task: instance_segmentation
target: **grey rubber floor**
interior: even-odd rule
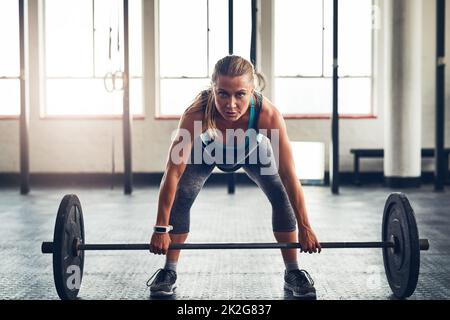
[[[122,243],[147,242],[156,216],[158,188],[136,188],[132,196],[124,196],[121,189],[35,189],[29,196],[20,196],[16,189],[0,189],[0,245],[2,256],[0,267],[0,299],[58,299],[53,282],[51,255],[40,254],[41,241],[51,241],[57,208],[64,194],[78,193],[83,206],[87,243]],[[178,268],[178,289],[174,299],[257,299],[272,300],[293,298],[283,288],[283,264],[279,250],[264,250],[200,251],[183,251]],[[191,214],[191,232],[188,242],[274,242],[271,226],[271,207],[261,190],[253,186],[238,186],[236,195],[227,195],[225,186],[206,186],[195,201]],[[383,208],[387,196],[392,190],[372,187],[360,188],[342,188],[340,197],[332,196],[326,187],[304,187],[311,222],[320,241],[379,241]],[[314,255],[300,254],[300,267],[308,270],[315,282],[318,299],[394,299],[384,274],[381,249],[330,249]],[[450,193],[434,193],[430,187],[425,186],[420,189],[406,190],[415,211],[421,237],[430,238],[431,250],[422,253],[419,282],[415,294],[409,299],[450,299]],[[164,257],[136,251],[132,252],[87,252],[83,281],[79,296],[84,299],[150,299],[146,281],[164,262]]]

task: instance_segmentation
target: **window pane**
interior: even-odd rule
[[[103,80],[95,79],[80,80],[76,79],[53,79],[47,81],[47,94],[46,99],[47,103],[46,110],[48,115],[99,115],[122,114],[123,91],[118,91],[109,94],[104,87]],[[142,114],[142,79],[135,80],[133,79],[130,86],[130,105],[133,114]]]
[[[0,79],[0,96],[2,100],[0,110],[0,115],[20,115],[20,80],[4,80]]]
[[[234,1],[233,8],[233,30],[233,38],[234,42],[233,44],[234,54],[238,55],[250,60],[251,36],[251,0],[241,0],[237,1]]]
[[[339,55],[340,57],[340,75],[365,76],[371,75],[371,63],[372,57],[371,53],[372,47],[372,16],[371,12],[372,4],[372,0],[340,0],[339,7],[340,12],[339,17],[339,31],[341,35]]]
[[[95,16],[94,22],[95,28],[95,75],[102,78],[106,73],[124,69],[124,49],[123,16],[123,0],[94,0],[95,10]],[[129,1],[129,34],[130,72],[131,76],[142,76],[142,0]],[[109,56],[109,42],[111,36],[111,62]],[[110,28],[112,29],[110,34]]]
[[[47,76],[55,77],[62,76],[92,76],[93,72],[93,27],[92,10],[93,4],[92,0],[45,0],[45,33],[46,71]]]
[[[130,75],[139,77],[143,76],[143,60],[142,55],[143,45],[142,22],[142,0],[133,0],[129,2],[129,46],[130,60]]]
[[[371,76],[372,47],[372,0],[340,0],[339,5],[339,76]],[[333,30],[332,26],[333,22],[333,0],[325,0],[325,18],[324,47],[325,75],[332,76],[332,72]]]
[[[106,73],[124,69],[123,54],[124,50],[123,17],[123,0],[46,0],[46,32],[47,76],[60,78],[47,80],[46,113],[50,115],[99,115],[122,114],[123,91],[109,93],[104,89],[103,78]],[[142,29],[141,22],[142,8],[141,1],[134,0],[129,2],[130,42],[130,69],[131,77],[142,75]],[[138,79],[132,79],[130,86],[130,106],[133,114],[143,114],[142,83],[142,77]],[[109,45],[111,35],[111,62],[109,56]],[[71,77],[82,77],[86,79],[63,79]],[[58,59],[59,56],[68,56],[67,59]],[[70,18],[65,17],[70,12]],[[95,65],[95,75],[93,69]]]
[[[0,76],[17,77],[20,75],[20,60],[19,52],[20,54],[19,35],[19,11],[18,0],[0,0],[0,43],[8,45],[2,45],[0,52]]]
[[[324,43],[323,47],[324,52],[323,53],[324,75],[329,77],[333,75],[333,0],[325,0],[324,3]],[[341,33],[338,37],[342,37]]]
[[[279,110],[285,114],[307,114],[318,115],[322,114],[327,115],[331,113],[332,109],[332,79],[328,78],[308,79],[278,79],[275,80],[276,90],[275,102]],[[339,80],[339,113],[347,115],[366,115],[372,113],[371,102],[371,78],[346,78]]]
[[[19,33],[19,8],[17,0],[2,0],[0,3],[0,43],[8,45],[2,45],[0,52],[0,77],[20,77],[20,56]],[[0,115],[20,115],[20,81],[13,79],[0,79],[0,96],[2,99],[0,106]]]
[[[314,79],[281,79],[279,78],[275,80],[275,102],[278,109],[285,114],[329,114],[331,109],[332,97],[332,83],[331,79],[320,78]]]
[[[333,0],[315,1],[293,1],[287,6],[289,0],[275,1],[276,7],[275,71],[277,75],[301,75],[308,76],[313,75],[320,76],[320,73],[311,73],[317,66],[315,58],[299,54],[300,49],[295,50],[295,43],[305,43],[309,53],[311,48],[315,48],[316,56],[323,60],[323,75],[327,78],[318,78],[276,79],[275,98],[280,109],[287,114],[330,114],[332,107],[332,83],[331,79],[333,60],[332,54],[333,46]],[[372,33],[371,0],[340,0],[339,5],[339,75],[357,77],[355,78],[341,78],[339,84],[339,114],[349,114],[366,115],[372,113],[371,102],[371,91]],[[315,33],[318,24],[299,18],[306,23],[300,27],[290,22],[301,9],[318,21],[323,22],[323,54],[315,40],[322,38]],[[284,47],[278,43],[283,44],[282,35],[289,34],[289,28],[296,30],[295,35],[301,29],[300,36],[307,31],[310,37],[300,42],[286,37]],[[309,63],[309,74],[300,71],[299,63]],[[281,30],[279,20],[283,20],[286,27]],[[322,15],[322,3],[324,4],[323,13],[323,19],[317,12]],[[310,9],[314,2],[315,10]],[[280,71],[280,66],[284,67],[284,71]],[[286,105],[293,103],[292,108]],[[288,47],[294,45],[294,50]],[[288,9],[292,12],[290,17]],[[280,9],[284,10],[282,15]],[[292,52],[296,53],[290,56]]]
[[[209,87],[210,80],[208,77],[203,79],[165,79],[161,80],[161,100],[160,105],[161,115],[181,115],[191,104],[198,93]]]
[[[209,38],[210,48],[209,55],[210,53],[209,66],[209,76],[211,76],[215,65],[217,61],[227,55],[228,55],[228,9],[228,0],[215,0],[213,1],[209,1],[209,19],[210,27]]]
[[[207,0],[164,0],[159,2],[160,8],[160,73],[162,77],[179,77],[183,76],[194,77],[205,77],[207,74]]]
[[[344,79],[339,79],[339,114],[350,114],[363,115],[372,114],[371,101],[371,78],[348,78]]]
[[[95,20],[94,18],[95,34],[95,76],[102,77],[108,72],[113,72],[120,69],[118,68],[122,65],[123,67],[123,54],[117,50],[118,39],[119,21],[123,20],[122,12],[122,1],[112,0],[95,0],[94,3]],[[109,61],[109,39],[111,35],[111,61]],[[112,29],[110,34],[110,28]]]
[[[275,3],[275,75],[294,76],[298,75],[307,76],[318,76],[322,74],[322,1],[302,0],[277,0]]]
[[[209,1],[209,24],[210,22],[209,43],[210,46],[209,51],[210,61],[209,70],[211,75],[216,62],[225,56],[229,54],[228,41],[228,0],[215,0],[213,1]],[[233,12],[234,18],[234,36],[234,42],[233,47],[235,55],[239,55],[249,60],[250,60],[251,32],[251,0],[234,1],[234,8]]]

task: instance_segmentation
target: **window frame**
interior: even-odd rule
[[[46,16],[45,18],[46,1],[44,0],[41,7],[42,19],[41,23],[43,32],[42,36],[43,56],[41,60],[42,68],[42,76],[43,82],[41,90],[42,98],[42,103],[39,109],[39,119],[42,120],[121,120],[124,116],[121,114],[66,114],[56,115],[47,113],[47,80],[103,80],[103,77],[95,76],[95,29],[92,30],[93,44],[94,47],[92,59],[92,76],[67,76],[63,77],[47,76],[46,56]],[[131,114],[132,120],[146,120],[146,115],[144,93],[142,91],[142,113],[136,114]],[[142,82],[142,88],[144,91],[145,67],[145,57],[143,54],[142,59],[142,76],[130,76],[129,82],[134,79],[140,79]],[[95,11],[95,0],[91,0],[93,9],[92,16],[93,22],[94,24]],[[137,0],[141,2],[141,14],[143,18],[144,6],[144,0]],[[142,32],[144,32],[144,24],[142,18],[141,23]],[[144,50],[144,43],[142,38],[142,50]],[[123,47],[126,44],[122,44]]]
[[[370,79],[370,95],[369,99],[370,103],[370,112],[361,114],[340,114],[339,119],[348,119],[352,120],[363,119],[377,119],[378,115],[375,109],[374,100],[374,62],[375,54],[374,50],[375,32],[373,27],[370,34],[371,36],[371,46],[370,50],[371,54],[371,67],[370,65],[371,73],[370,75],[347,76],[349,75],[337,77],[340,79],[344,79],[348,78],[352,79],[356,79],[360,78],[365,79]],[[161,79],[200,79],[200,77],[160,77],[159,72],[156,75],[158,99],[155,99],[155,114],[154,119],[159,121],[170,120],[179,120],[181,115],[172,114],[168,115],[162,115],[160,111],[161,107],[160,101],[161,95],[160,85]],[[327,120],[331,119],[331,110],[329,114],[282,113],[285,120]],[[274,81],[278,78],[315,78],[326,79],[331,82],[333,78],[332,75],[324,75],[324,64],[325,46],[322,45],[322,76],[273,76]],[[159,67],[160,62],[159,57],[159,42],[157,42],[155,48],[157,52],[156,56],[158,57],[156,62]],[[322,23],[323,28],[325,25],[325,9],[322,5],[322,14],[323,18]],[[160,15],[159,4],[158,6],[158,10],[154,11],[157,19],[155,20],[159,22]],[[160,35],[159,30],[159,23],[156,30],[158,40]],[[324,42],[325,35],[325,31],[322,29],[322,42]],[[209,58],[209,44],[208,46],[208,60]],[[209,59],[207,67],[209,72]],[[208,28],[209,26],[209,16],[208,19]],[[372,6],[375,4],[371,1]],[[208,41],[209,39],[209,32],[208,34]]]
[[[371,55],[370,64],[371,75],[363,75],[353,76],[349,75],[339,76],[338,74],[338,79],[370,79],[370,95],[369,99],[370,103],[370,112],[362,114],[353,113],[351,114],[339,114],[339,119],[377,119],[378,117],[374,104],[374,51],[375,47],[374,45],[375,31],[372,26],[370,34],[371,38],[370,44],[371,43],[370,51]],[[281,76],[273,75],[274,82],[277,79],[326,79],[331,82],[333,78],[332,74],[328,75],[325,75],[325,47],[324,43],[325,35],[325,2],[322,0],[322,76],[305,76],[301,75],[293,76]],[[330,114],[295,113],[283,113],[283,117],[286,119],[308,119],[312,120],[316,119],[319,120],[321,119],[328,120],[332,118],[332,113],[330,109]],[[374,5],[373,0],[371,2],[372,8]]]
[[[203,80],[208,81],[210,72],[210,34],[209,30],[210,26],[209,1],[211,0],[206,0],[206,15],[207,13],[206,22],[206,29],[203,31],[206,32],[206,70],[206,77],[196,76],[180,76],[176,77],[172,76],[161,76],[161,61],[160,57],[161,53],[160,38],[160,28],[161,10],[160,1],[164,0],[155,0],[157,3],[157,8],[155,11],[156,19],[157,23],[155,25],[156,28],[155,33],[157,33],[155,46],[156,56],[155,63],[157,66],[157,71],[155,77],[156,87],[156,91],[158,98],[154,100],[155,102],[155,107],[154,120],[180,120],[182,115],[172,114],[162,114],[161,109],[161,96],[162,98],[161,89],[161,84],[163,80]]]
[[[158,67],[155,77],[157,83],[156,86],[156,90],[158,98],[154,100],[155,102],[155,111],[154,120],[178,120],[181,118],[181,114],[162,114],[161,109],[162,111],[161,98],[162,97],[161,90],[161,84],[162,80],[203,80],[206,82],[210,82],[210,75],[212,71],[210,49],[211,35],[210,31],[211,27],[210,20],[211,22],[210,11],[210,0],[204,0],[206,3],[206,29],[203,31],[206,32],[206,77],[198,76],[161,76],[160,68],[161,64],[160,53],[161,55],[160,38],[160,27],[161,11],[159,3],[164,0],[155,0],[157,4],[157,9],[155,12],[156,29],[155,31],[157,40],[155,44],[156,61],[155,62]],[[236,42],[237,37],[232,33],[237,21],[233,19],[236,11],[236,5],[230,7],[229,0],[228,3],[228,40],[227,38],[228,46],[228,53],[238,46]],[[248,59],[251,59],[251,45],[249,42],[248,47]],[[247,5],[251,8],[252,4],[252,1],[248,1]],[[250,29],[250,39],[251,37],[251,27]],[[230,12],[232,12],[231,17]]]

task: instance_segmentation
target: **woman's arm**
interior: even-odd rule
[[[308,218],[308,214],[303,191],[301,184],[297,176],[294,161],[293,154],[284,119],[280,113],[273,105],[269,105],[271,110],[268,113],[268,122],[269,126],[268,135],[272,142],[272,148],[279,148],[273,152],[278,153],[278,172],[288,195],[292,207],[295,214],[299,231],[299,238],[303,251],[314,252],[321,250],[320,245],[313,231]],[[277,129],[278,139],[272,139],[271,131]]]
[[[193,142],[196,137],[194,127],[196,120],[201,124],[202,119],[202,115],[197,113],[189,113],[182,116],[176,135],[171,144],[166,163],[166,168],[160,184],[156,225],[165,226],[169,225],[170,214],[179,181],[184,172],[190,155]],[[170,243],[170,238],[168,234],[153,234],[150,247],[150,252],[165,254]]]

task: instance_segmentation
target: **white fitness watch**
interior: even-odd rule
[[[173,226],[171,225],[165,226],[161,226],[155,225],[154,228],[154,232],[157,233],[169,233],[172,229],[173,231]]]

